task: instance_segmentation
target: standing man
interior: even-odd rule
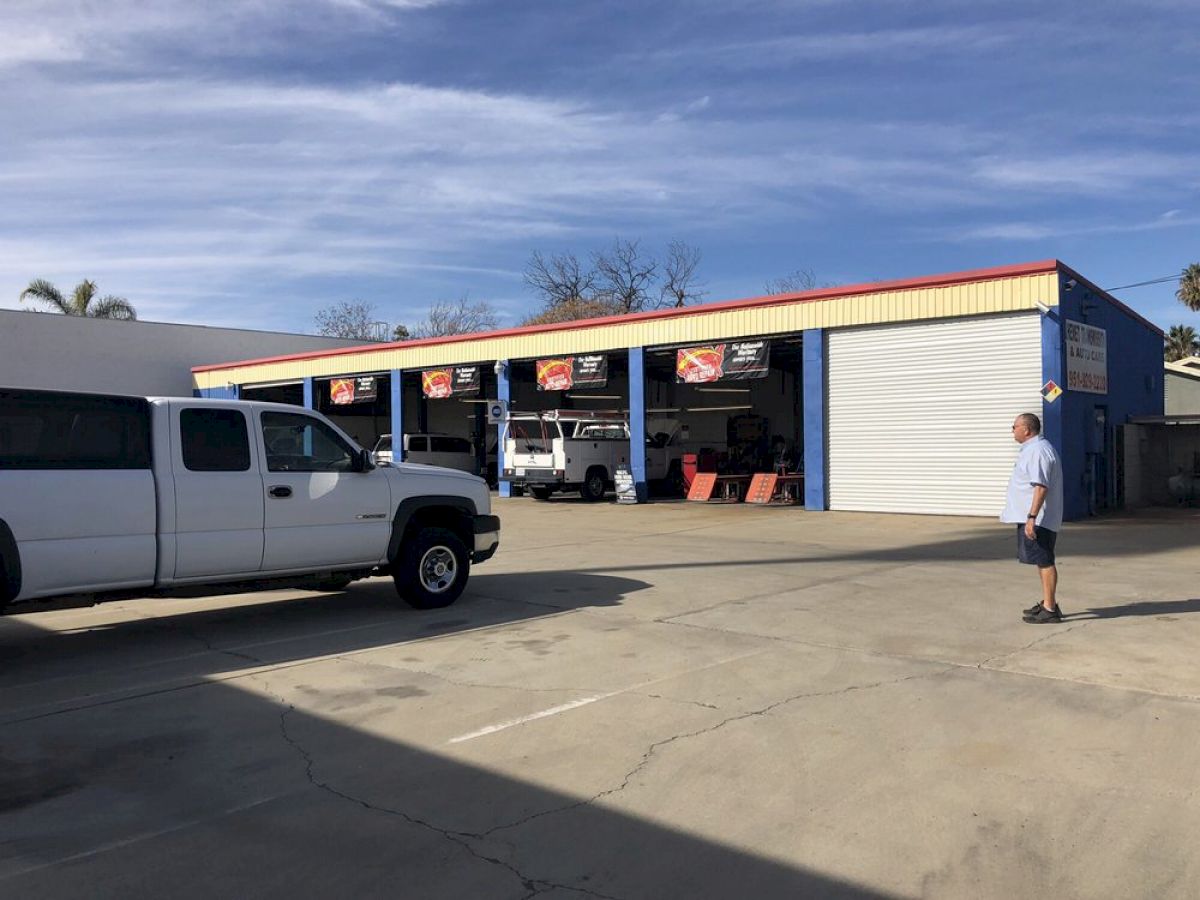
[[[1052,445],[1041,435],[1041,421],[1033,412],[1017,415],[1012,427],[1013,437],[1021,446],[1008,486],[1006,505],[1000,521],[1017,524],[1017,553],[1019,562],[1038,566],[1042,589],[1042,600],[1024,611],[1023,621],[1033,624],[1061,622],[1062,615],[1056,601],[1057,575],[1055,552],[1056,536],[1062,525],[1063,505],[1062,469],[1059,457]]]

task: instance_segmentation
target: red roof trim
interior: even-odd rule
[[[739,309],[747,309],[801,302],[814,302],[870,293],[938,287],[1052,272],[1061,268],[1070,272],[1056,258],[1034,262],[914,278],[817,289],[794,293],[769,295],[705,304],[677,309],[660,310],[553,324],[521,327],[481,333],[376,344],[192,367],[194,373],[298,360],[328,358],[365,352],[456,343],[486,338],[492,339],[547,332],[587,329],[615,324],[694,316]]]

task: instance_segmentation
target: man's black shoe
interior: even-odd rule
[[[1062,614],[1060,609],[1056,606],[1054,610],[1048,610],[1039,605],[1037,611],[1023,616],[1023,621],[1032,624],[1057,623],[1062,621]]]
[[[1040,600],[1027,609],[1022,611],[1023,616],[1031,616],[1036,614],[1040,608],[1044,608]]]

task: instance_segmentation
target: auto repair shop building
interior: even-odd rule
[[[784,441],[803,464],[805,508],[989,516],[999,513],[1016,449],[1009,426],[1018,412],[1039,412],[1047,436],[1064,458],[1066,517],[1076,518],[1123,503],[1121,429],[1130,418],[1163,415],[1162,331],[1056,259],[1027,264],[730,301],[623,316],[195,367],[193,377],[197,394],[290,402],[320,409],[368,448],[380,433],[442,432],[473,438],[482,456],[496,440],[485,421],[486,399],[501,398],[513,412],[559,408],[629,410],[633,478],[644,490],[647,423],[668,416],[680,424],[682,450],[737,455],[737,441]],[[547,378],[553,368],[567,377]]]

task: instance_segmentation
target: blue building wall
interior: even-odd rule
[[[1117,428],[1134,416],[1163,415],[1163,338],[1157,331],[1069,272],[1060,275],[1059,307],[1043,318],[1043,360],[1044,380],[1055,380],[1066,392],[1053,403],[1043,403],[1046,435],[1059,450],[1064,465],[1064,511],[1067,519],[1085,518],[1098,507],[1115,504],[1114,462]],[[1065,390],[1067,378],[1064,331],[1067,319],[1104,329],[1107,337],[1108,393],[1103,395]],[[1097,423],[1097,412],[1103,412],[1104,424]],[[1068,278],[1078,282],[1068,291]]]
[[[240,386],[236,385],[231,385],[221,388],[193,389],[193,394],[197,397],[217,399],[240,399]]]

